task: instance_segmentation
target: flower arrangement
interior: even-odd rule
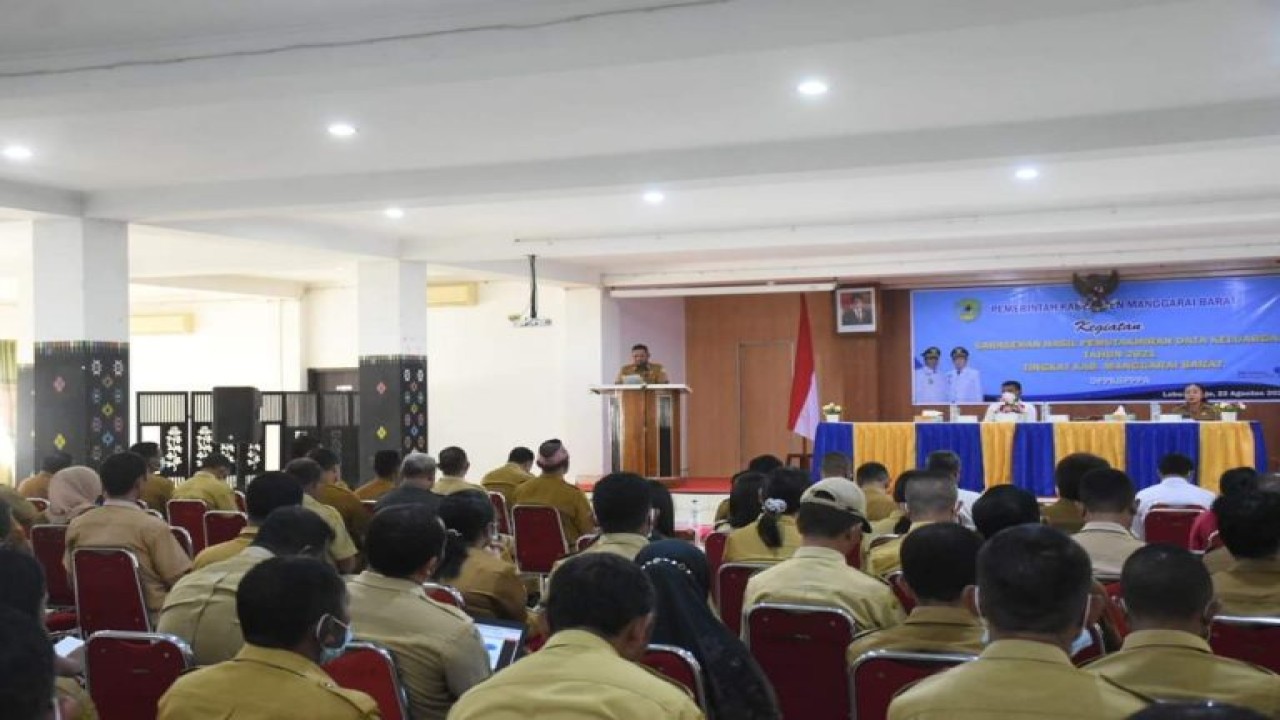
[[[1236,413],[1243,412],[1246,408],[1245,403],[1238,401],[1225,401],[1214,404],[1220,412],[1231,412]]]
[[[836,403],[832,402],[822,406],[821,410],[824,415],[840,415],[843,411],[843,407]]]

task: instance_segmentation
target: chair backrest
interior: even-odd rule
[[[685,687],[693,696],[705,715],[710,714],[707,699],[702,669],[699,663],[692,653],[685,649],[669,645],[657,644],[649,644],[641,663]]]
[[[451,605],[461,610],[465,611],[466,607],[464,596],[454,587],[447,585],[428,582],[423,582],[423,588],[427,595],[432,599],[443,604]]]
[[[1280,673],[1280,618],[1266,617],[1217,616],[1212,621],[1209,642],[1215,654],[1252,663]]]
[[[65,540],[68,526],[39,524],[32,527],[30,537],[34,556],[43,568],[49,597],[48,604],[52,607],[75,607],[75,596],[63,561],[65,554]]]
[[[732,634],[739,635],[741,631],[744,596],[747,583],[751,576],[772,566],[764,563],[729,563],[720,565],[715,586],[714,598],[721,618]]]
[[[235,490],[233,491],[236,507],[239,512],[247,514],[247,501],[245,493],[239,490]],[[210,544],[214,544],[211,541]]]
[[[1100,625],[1096,623],[1088,626],[1087,631],[1091,641],[1089,645],[1076,652],[1071,658],[1072,662],[1077,665],[1082,665],[1106,654],[1106,648],[1103,631]]]
[[[77,548],[72,555],[73,583],[80,626],[82,635],[87,636],[102,630],[149,632],[151,628],[139,576],[137,559],[131,551],[121,548]]]
[[[183,528],[190,534],[193,544],[192,548],[194,553],[198,553],[207,547],[204,531],[204,516],[207,511],[204,501],[191,499],[174,499],[167,502],[167,510],[170,525]]]
[[[192,652],[185,641],[173,635],[141,632],[101,631],[89,636],[85,654],[85,662],[90,694],[101,720],[152,720],[157,717],[157,702],[181,674],[193,665]]]
[[[488,491],[487,494],[494,511],[499,533],[506,535],[512,534],[511,528],[512,523],[505,496],[498,492]]]
[[[549,574],[555,562],[568,554],[568,546],[557,509],[551,506],[529,505],[517,505],[511,510],[515,532],[515,555],[518,568],[523,573]]]
[[[192,539],[189,532],[185,528],[174,526],[170,526],[170,530],[172,535],[189,557],[194,558],[195,553]]]
[[[704,543],[704,547],[710,575],[712,579],[713,589],[717,579],[719,569],[723,562],[728,533],[717,531],[707,535]]]
[[[47,511],[50,505],[49,501],[43,498],[28,498],[28,501],[35,507],[38,512],[43,512]]]
[[[861,569],[863,564],[862,555],[862,538],[860,538],[858,543],[847,553],[845,557],[847,565],[857,569]]]
[[[204,514],[204,531],[207,545],[211,546],[232,540],[238,536],[241,530],[248,525],[247,514],[242,512],[222,511],[209,511]]]
[[[887,720],[889,704],[896,694],[905,687],[919,680],[977,658],[967,654],[940,654],[876,650],[863,655],[854,661],[850,671],[854,720]]]
[[[896,598],[906,612],[910,613],[916,605],[915,597],[909,592],[905,582],[903,572],[899,570],[891,573],[885,578]]]
[[[1157,504],[1148,511],[1143,522],[1145,541],[1150,544],[1168,544],[1190,549],[1191,529],[1198,517],[1204,512],[1203,507],[1167,506]]]
[[[1103,618],[1115,631],[1122,641],[1130,632],[1127,622],[1127,615],[1122,604],[1122,587],[1118,579],[1106,581],[1101,578],[1094,578],[1102,582],[1107,598],[1107,604],[1104,610]]]
[[[746,610],[744,641],[775,689],[783,718],[805,718],[809,720],[844,720],[849,718],[852,706],[849,675],[846,669],[845,652],[857,631],[855,621],[844,609],[832,607],[763,603]]]
[[[362,500],[361,503],[368,516],[372,517],[375,514],[375,510],[377,505],[378,500]]]
[[[409,718],[407,696],[395,659],[388,650],[376,644],[365,642],[351,642],[341,656],[322,667],[340,687],[366,693],[376,701],[383,720],[404,720]]]
[[[600,536],[598,534],[580,535],[575,544],[575,552],[581,552],[587,549],[597,542]]]

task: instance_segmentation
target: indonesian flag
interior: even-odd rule
[[[821,417],[816,376],[816,370],[806,297],[802,293],[800,315],[790,400],[789,429],[793,432],[811,440],[815,438],[817,428]]]

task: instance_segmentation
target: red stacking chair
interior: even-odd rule
[[[704,546],[709,572],[711,578],[713,597],[715,592],[714,588],[718,582],[718,575],[719,569],[722,564],[728,536],[727,532],[712,532],[706,537]]]
[[[856,632],[856,622],[845,610],[831,607],[762,603],[746,611],[744,641],[773,686],[784,718],[805,718],[809,720],[844,720],[849,719],[852,706],[849,675],[846,669],[845,653]]]
[[[27,498],[29,502],[33,505],[38,512],[43,512],[47,511],[50,505],[49,501],[43,498]]]
[[[204,529],[206,544],[210,546],[235,539],[248,523],[246,514],[242,512],[218,511],[207,511],[204,516]]]
[[[1190,549],[1190,541],[1191,529],[1197,519],[1205,510],[1197,506],[1170,506],[1157,504],[1148,511],[1143,522],[1145,541],[1149,544],[1168,544]]]
[[[48,595],[48,605],[57,608],[74,608],[76,601],[63,561],[65,554],[65,541],[68,525],[46,525],[42,524],[32,526],[30,539],[34,555],[44,570]]]
[[[167,508],[170,525],[185,529],[191,537],[193,554],[197,554],[207,546],[204,531],[204,516],[207,511],[205,503],[199,500],[176,499],[168,501]]]
[[[720,566],[714,594],[717,608],[721,618],[732,634],[739,635],[741,631],[744,596],[748,580],[754,574],[770,567],[770,564],[760,563],[728,563]]]
[[[1083,648],[1070,658],[1074,664],[1079,666],[1106,654],[1106,647],[1103,633],[1100,625],[1095,623],[1086,628],[1092,642],[1089,645]]]
[[[858,544],[853,547],[846,555],[846,563],[851,567],[858,569],[862,569],[862,540],[860,537]]]
[[[693,654],[683,648],[659,644],[650,644],[647,649],[641,663],[685,687],[693,696],[705,715],[710,716],[701,666]]]
[[[374,515],[376,506],[377,504],[377,500],[362,500],[361,503],[368,515],[371,517]]]
[[[245,493],[239,490],[233,490],[235,502],[238,511],[247,514],[247,501]],[[211,542],[208,544],[215,544]]]
[[[170,526],[170,530],[172,535],[189,557],[194,558],[194,554],[193,542],[189,533],[183,528],[174,526]]]
[[[450,605],[464,611],[466,605],[463,595],[455,588],[451,586],[429,582],[425,582],[422,586],[427,595],[432,599],[443,604]]]
[[[405,720],[409,717],[407,695],[394,657],[388,650],[376,644],[365,642],[351,642],[341,656],[322,667],[340,687],[366,693],[376,700],[382,720]]]
[[[1252,663],[1280,673],[1280,618],[1266,617],[1217,616],[1212,621],[1210,633],[1210,644],[1215,654]]]
[[[505,496],[501,493],[489,491],[487,494],[495,513],[499,533],[506,535],[512,534],[512,523]]]
[[[855,660],[850,671],[853,700],[853,720],[886,720],[890,702],[900,690],[924,678],[977,658],[973,655],[963,654],[940,654],[876,650],[863,655]]]
[[[908,589],[905,583],[904,577],[902,571],[896,571],[889,574],[885,579],[904,610],[908,613],[917,605],[914,597]]]
[[[579,553],[589,548],[599,540],[600,536],[599,534],[592,534],[588,535],[583,535],[579,537],[575,544],[575,552]]]
[[[517,505],[511,510],[515,532],[515,555],[519,572],[540,575],[549,575],[555,562],[569,554],[568,544],[561,524],[559,512],[553,506]]]
[[[1122,590],[1120,581],[1103,582],[1108,601],[1103,616],[1119,636],[1122,641],[1130,632],[1127,622],[1127,616],[1122,603]]]
[[[120,548],[78,548],[72,555],[74,590],[82,637],[105,630],[149,632],[151,628],[138,571],[138,561],[131,551]]]
[[[90,694],[101,720],[152,720],[157,717],[157,702],[181,674],[192,666],[193,660],[191,650],[185,641],[173,635],[141,632],[101,631],[90,636],[86,648],[86,669]]]

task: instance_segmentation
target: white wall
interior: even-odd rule
[[[681,297],[668,298],[645,298],[616,300],[619,317],[619,334],[625,347],[620,348],[626,363],[630,362],[629,348],[633,345],[639,343],[649,346],[653,362],[663,364],[672,383],[686,383],[686,371],[685,302]]]

